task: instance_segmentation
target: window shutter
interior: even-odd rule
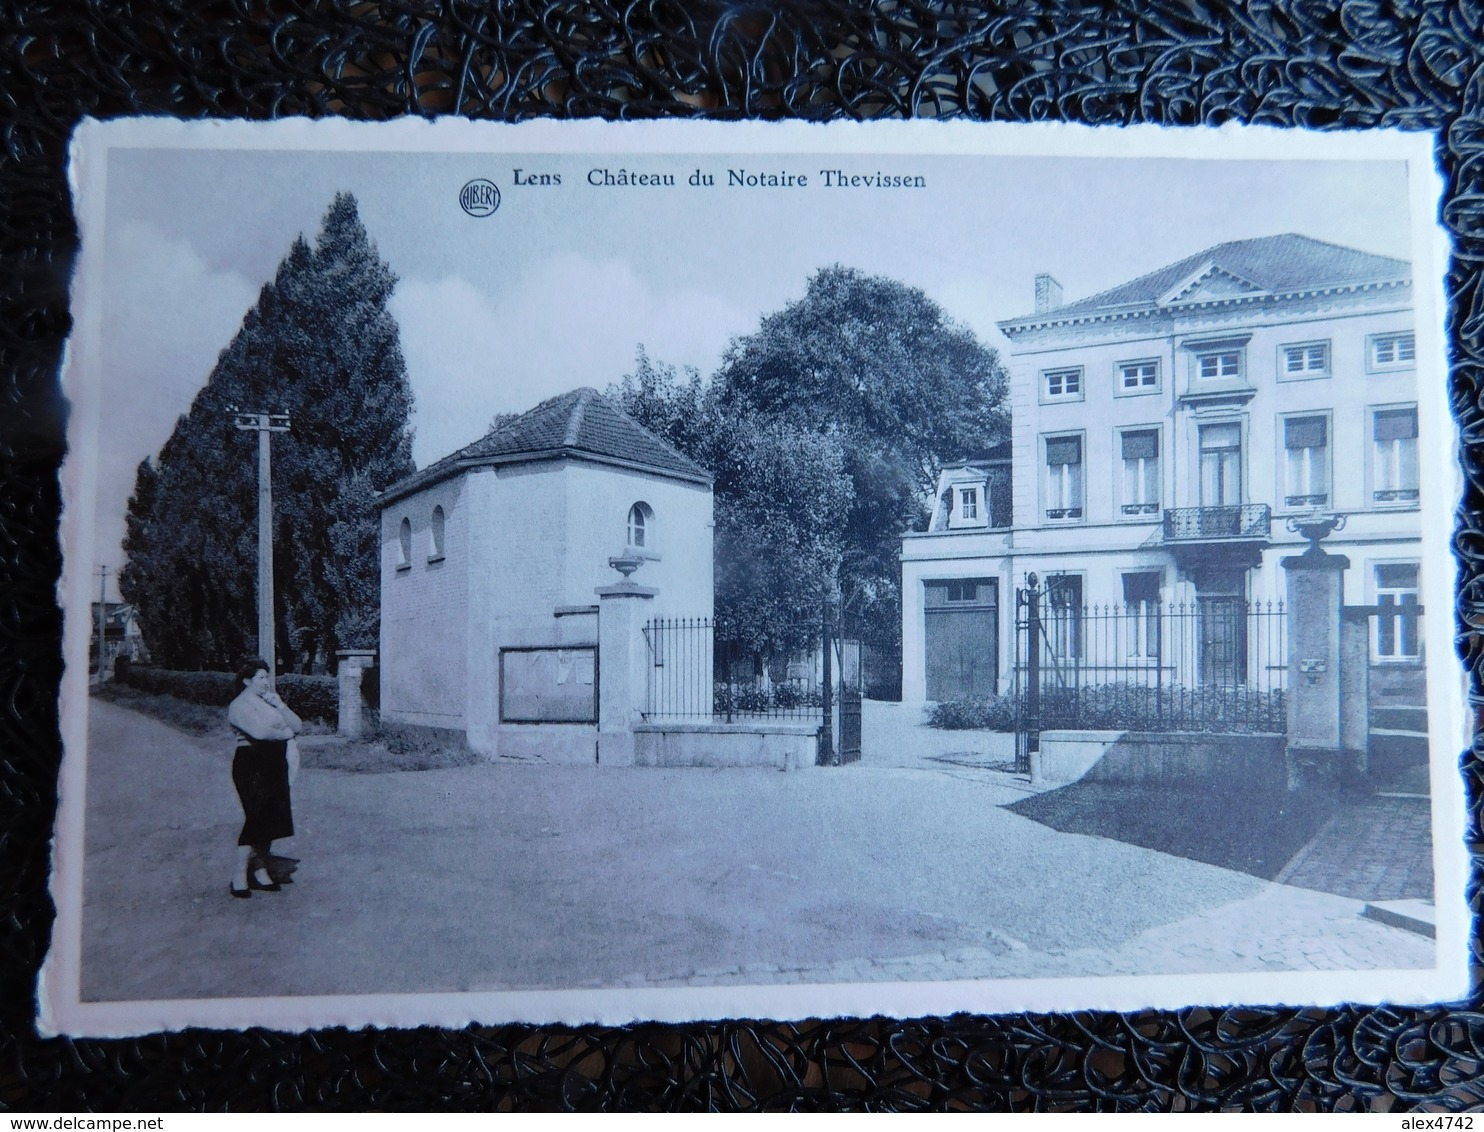
[[[1158,457],[1158,432],[1152,431],[1127,432],[1121,433],[1122,445],[1122,456],[1123,460],[1152,459]]]
[[[1079,437],[1057,437],[1046,439],[1046,461],[1048,466],[1077,465],[1081,463],[1081,446]]]
[[[1290,450],[1323,448],[1327,446],[1327,420],[1322,417],[1305,417],[1285,419],[1285,447]]]
[[[1417,424],[1416,411],[1412,409],[1377,411],[1374,420],[1374,433],[1376,441],[1386,441],[1415,438],[1417,434]]]

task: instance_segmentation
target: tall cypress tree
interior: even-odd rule
[[[375,492],[411,472],[411,396],[396,323],[387,306],[397,278],[381,259],[361,223],[354,197],[342,192],[332,202],[313,247],[297,238],[156,460],[141,463],[129,507],[120,593],[136,606],[147,646],[159,662],[178,668],[228,667],[253,645],[256,634],[256,434],[234,428],[233,407],[290,414],[293,431],[273,436],[272,471],[276,638],[279,668],[307,671],[340,648],[374,645],[379,621]]]

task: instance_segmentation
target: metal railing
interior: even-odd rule
[[[786,626],[771,633],[765,641],[748,640],[728,623],[707,618],[653,619],[643,629],[648,658],[644,719],[735,722],[748,719],[823,720],[823,656],[819,624]]]
[[[1286,731],[1287,656],[1286,614],[1282,603],[1251,603],[1235,598],[1205,598],[1189,604],[1138,603],[1100,606],[1061,606],[1042,597],[1033,616],[1027,608],[1018,621],[1015,682],[1019,711],[1033,730],[1056,728],[1107,730],[1278,733]]]
[[[1163,516],[1163,536],[1165,542],[1186,542],[1230,539],[1237,540],[1265,539],[1270,536],[1271,522],[1270,506],[1266,504],[1247,504],[1241,505],[1176,508],[1165,509]]]

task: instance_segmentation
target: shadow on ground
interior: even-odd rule
[[[1162,786],[1155,790],[1148,785],[1089,781],[1085,780],[1010,804],[1006,809],[1056,830],[1108,838],[1272,880],[1343,805],[1342,795],[1318,791],[1291,793],[1283,789],[1222,791],[1210,785]]]

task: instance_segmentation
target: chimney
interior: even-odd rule
[[[1048,273],[1038,273],[1035,277],[1035,313],[1044,313],[1059,307],[1063,304],[1063,293],[1061,285]]]

